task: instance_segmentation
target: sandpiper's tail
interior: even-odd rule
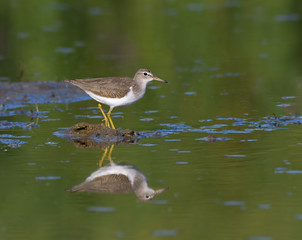
[[[83,191],[82,186],[82,184],[78,184],[80,185],[77,185],[71,188],[64,190],[67,192],[82,192]]]
[[[80,80],[82,79],[66,79],[68,80],[64,80],[64,82],[67,82],[72,84],[83,89],[83,85],[84,85],[82,81]]]

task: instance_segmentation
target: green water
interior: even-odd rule
[[[6,0],[0,2],[0,81],[47,81],[104,76],[133,76],[138,68],[148,67],[159,77],[169,81],[168,85],[156,82],[149,85],[145,97],[133,105],[115,109],[112,116],[116,127],[138,130],[163,130],[165,136],[142,139],[135,144],[115,146],[112,156],[113,161],[134,165],[146,175],[150,187],[157,188],[169,187],[169,190],[156,197],[151,203],[140,202],[134,194],[112,195],[89,193],[70,193],[65,190],[84,181],[97,168],[104,149],[77,149],[70,141],[57,137],[54,133],[79,122],[100,123],[101,117],[94,100],[63,104],[40,104],[39,126],[26,130],[19,127],[0,129],[0,139],[16,139],[26,142],[15,145],[0,142],[0,239],[213,239],[276,240],[301,239],[302,211],[302,133],[300,124],[288,124],[275,127],[265,118],[275,116],[299,116],[301,112],[302,73],[301,7],[300,1],[207,1],[193,2],[172,0],[162,1],[36,1]],[[29,123],[38,120],[27,115],[16,115],[5,117],[0,117],[0,121]],[[202,139],[211,135],[217,137],[219,141],[209,142]],[[24,106],[24,110],[35,110],[35,106]]]

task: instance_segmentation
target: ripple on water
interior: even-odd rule
[[[166,15],[170,16],[174,16],[178,14],[178,10],[174,8],[168,8],[166,11]]]
[[[56,180],[61,179],[61,176],[37,176],[35,179],[39,181],[42,180]]]
[[[200,127],[200,129],[211,128],[219,128],[226,127],[229,125],[225,124],[215,124],[211,126],[206,126]]]
[[[126,233],[119,231],[119,233],[118,231],[116,235],[117,237],[118,238],[124,238],[125,234]]]
[[[87,118],[94,119],[102,117],[99,115],[76,115],[73,117],[78,118]]]
[[[232,140],[232,138],[220,137],[218,137],[210,135],[210,136],[199,138],[195,138],[195,140],[200,141],[212,142],[219,141],[225,141]]]
[[[157,113],[160,111],[156,110],[148,110],[150,111],[145,111],[144,113],[148,114]]]
[[[296,219],[301,220],[302,220],[302,214],[296,214],[295,217]]]
[[[231,200],[229,201],[224,201],[223,204],[225,206],[245,206],[245,202],[243,201]]]
[[[174,142],[181,141],[181,139],[165,139],[164,141],[170,142]]]
[[[191,153],[191,151],[185,150],[179,150],[178,153]]]
[[[284,104],[278,104],[275,106],[280,107],[290,107],[291,105],[292,104],[288,104],[282,103]]]
[[[280,98],[284,100],[289,99],[293,99],[297,97],[295,96],[285,96],[283,97]]]
[[[102,13],[102,12],[101,8],[95,7],[91,8],[88,10],[89,15],[96,16],[103,14]]]
[[[85,42],[81,41],[75,41],[74,44],[76,47],[84,47],[86,45]]]
[[[285,14],[281,15],[283,14],[277,15],[275,17],[275,21],[278,22],[288,22],[299,21],[300,17],[300,15],[295,13],[291,13],[289,14]]]
[[[139,144],[139,145],[148,147],[157,146],[157,144],[153,144],[147,143],[145,144]]]
[[[202,120],[197,121],[199,122],[210,122],[214,120],[211,119],[206,119]]]
[[[197,93],[193,91],[188,91],[183,93],[186,95],[196,95]]]
[[[56,49],[56,53],[57,52],[65,54],[68,54],[73,53],[75,49],[74,48],[66,47],[57,47]]]
[[[105,213],[110,212],[114,212],[116,210],[115,207],[111,207],[95,206],[89,206],[91,207],[87,207],[87,211],[92,212]]]
[[[302,174],[302,170],[287,170],[287,168],[281,167],[277,167],[279,168],[275,168],[275,173],[278,174]]]
[[[142,118],[138,120],[143,121],[147,121],[148,122],[149,121],[153,121],[155,119],[151,118]]]
[[[28,162],[27,165],[31,166],[35,166],[37,164],[33,162]]]
[[[270,209],[271,207],[271,205],[269,204],[258,204],[258,208],[261,209]]]
[[[178,232],[177,230],[169,229],[171,230],[167,229],[163,229],[159,230],[154,230],[152,235],[155,236],[177,236]]]
[[[158,205],[167,205],[168,204],[168,200],[155,200],[154,199],[153,204]]]
[[[25,39],[28,38],[28,33],[24,32],[21,32],[17,33],[17,38],[21,39]]]
[[[0,138],[31,138],[31,136],[16,136],[9,134],[0,134]]]
[[[57,146],[59,144],[56,142],[47,142],[44,144],[52,146]]]
[[[41,121],[45,122],[52,121],[60,121],[62,119],[42,119]]]
[[[241,158],[246,157],[246,155],[234,154],[229,154],[231,155],[227,154],[224,156],[228,157],[232,157]]]
[[[148,86],[147,88],[151,90],[154,90],[159,89],[159,86]]]
[[[203,4],[199,3],[189,3],[188,5],[187,3],[187,8],[189,11],[198,12],[202,11],[204,9]]]
[[[185,165],[189,163],[185,161],[177,161],[179,162],[174,162],[179,165]]]
[[[10,78],[5,76],[1,76],[0,79],[0,81],[9,81],[10,79]],[[0,57],[0,62],[1,60],[1,55]]]
[[[175,124],[167,123],[165,124],[159,124],[162,126],[166,126],[171,129],[180,131],[184,131],[185,129],[189,129],[193,127],[182,124],[184,123]]]
[[[251,236],[250,235],[249,240],[272,240],[274,239],[270,236]]]
[[[240,121],[245,121],[248,120],[244,118],[230,117],[217,117],[216,120],[225,120]]]

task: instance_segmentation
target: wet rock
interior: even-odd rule
[[[70,140],[74,143],[76,147],[83,148],[96,148],[100,147],[103,148],[113,144],[128,144],[136,142],[140,136],[139,132],[133,130],[127,129],[112,129],[107,127],[103,124],[91,124],[83,122],[82,123],[78,123],[70,128],[60,133],[60,137],[66,138]]]
[[[68,140],[74,143],[75,146],[79,148],[105,148],[113,144],[118,145],[123,144],[125,145],[138,142],[141,138],[160,137],[167,135],[168,133],[163,130],[151,131],[136,131],[128,129],[111,129],[107,127],[103,124],[93,124],[82,122],[83,123],[78,123],[71,127],[65,130],[55,132],[54,135]]]

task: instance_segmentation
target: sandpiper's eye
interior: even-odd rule
[[[147,76],[148,75],[147,72],[144,72],[144,75]]]

